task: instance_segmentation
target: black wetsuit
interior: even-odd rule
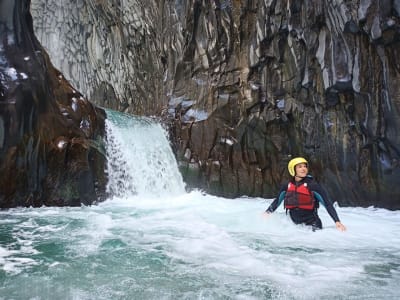
[[[310,210],[298,208],[293,208],[289,209],[289,214],[292,220],[296,224],[302,224],[309,225],[313,227],[313,229],[322,229],[322,223],[318,215],[317,211],[320,203],[325,207],[331,217],[335,222],[340,221],[338,217],[337,213],[332,203],[327,196],[326,192],[322,188],[310,175],[306,175],[308,176],[302,179],[303,180],[297,182],[293,180],[292,183],[298,186],[306,182],[308,187],[314,198],[315,202],[314,209]],[[275,211],[284,200],[288,186],[288,184],[284,184],[280,190],[278,196],[271,204],[266,211],[271,213]]]

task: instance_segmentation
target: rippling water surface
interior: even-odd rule
[[[0,212],[0,298],[7,299],[244,299],[345,299],[351,296],[355,299],[397,299],[400,295],[398,284],[400,280],[400,213],[373,209],[351,208],[338,208],[339,213],[349,230],[344,233],[337,231],[328,215],[321,208],[321,216],[326,226],[323,231],[313,232],[306,227],[293,225],[283,211],[279,211],[266,220],[260,216],[270,201],[260,199],[242,199],[229,200],[193,192],[173,197],[114,199],[93,207],[67,208],[15,209]]]

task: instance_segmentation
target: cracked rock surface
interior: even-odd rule
[[[153,1],[125,0],[96,1],[78,0],[70,2],[51,0],[33,0],[31,8],[35,23],[35,31],[55,64],[79,90],[100,105],[138,114],[162,115],[171,126],[171,135],[185,179],[189,184],[219,195],[234,197],[242,195],[273,197],[283,181],[287,179],[287,162],[294,156],[303,155],[310,161],[311,172],[325,187],[333,199],[340,204],[400,208],[400,187],[398,179],[400,174],[400,84],[400,22],[400,1],[288,0]]]

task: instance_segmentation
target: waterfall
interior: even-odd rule
[[[119,197],[144,196],[159,197],[165,195],[177,195],[185,192],[185,187],[174,155],[171,148],[165,129],[158,123],[148,118],[142,117],[137,117],[109,110],[107,110],[106,130],[107,138],[106,149],[108,160],[107,168],[109,179],[107,190],[111,195]]]

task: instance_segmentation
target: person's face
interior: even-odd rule
[[[308,173],[308,167],[306,163],[300,163],[295,166],[295,172],[297,176],[302,177],[306,177]]]

